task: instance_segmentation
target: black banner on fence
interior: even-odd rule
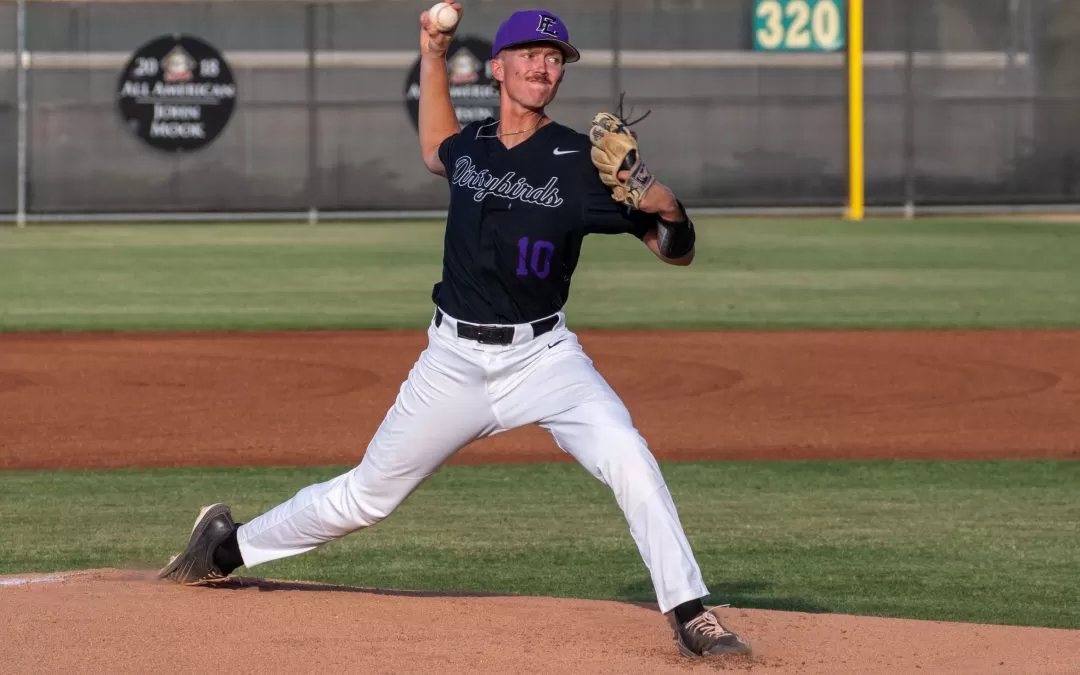
[[[218,50],[199,38],[186,35],[170,35],[156,38],[138,49],[129,61],[120,77],[118,92],[118,105],[122,118],[131,131],[151,147],[170,152],[192,151],[205,147],[221,134],[228,122],[235,106],[237,88],[230,68]]]

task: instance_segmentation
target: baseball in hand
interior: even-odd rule
[[[453,31],[457,24],[459,19],[459,13],[448,3],[441,1],[432,6],[428,14],[429,19],[436,28],[440,31],[446,33]]]

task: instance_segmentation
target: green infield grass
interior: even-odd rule
[[[693,266],[681,269],[663,265],[630,236],[588,236],[567,309],[572,327],[765,328],[958,328],[1080,326],[1080,224],[975,220],[786,220],[701,218],[699,224],[699,253]],[[25,229],[0,228],[0,331],[95,330],[231,330],[423,327],[431,318],[430,289],[441,273],[442,224],[435,221],[317,225],[218,225],[32,226]]]
[[[708,602],[747,607],[1080,628],[1080,463],[1041,461],[983,462],[911,462],[672,463],[662,465],[712,592]],[[242,576],[311,580],[379,588],[654,601],[650,581],[610,491],[575,464],[526,466],[448,466],[417,490],[388,520],[309,553],[238,572]],[[110,567],[157,568],[184,544],[199,505],[228,500],[238,520],[249,519],[307,485],[337,475],[338,468],[281,468],[154,471],[0,472],[0,574]]]

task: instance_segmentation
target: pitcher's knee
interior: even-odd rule
[[[356,528],[371,526],[388,517],[422,481],[422,478],[415,479],[387,478],[368,468],[361,466],[352,472],[344,484],[346,496],[345,501],[346,509]]]
[[[603,441],[605,450],[602,454],[597,468],[602,478],[615,492],[620,501],[625,498],[630,500],[643,499],[664,485],[664,479],[657,463],[641,436],[632,432],[622,432],[612,437],[607,438]]]

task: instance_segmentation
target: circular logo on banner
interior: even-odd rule
[[[499,94],[495,86],[490,67],[491,43],[477,38],[457,38],[449,47],[446,57],[451,98],[460,126],[490,117],[497,117],[499,106]],[[406,104],[414,129],[418,129],[420,59],[416,60],[408,76],[406,84]]]
[[[175,34],[157,38],[138,49],[129,61],[120,77],[118,93],[118,106],[123,119],[132,132],[152,147],[171,152],[197,150],[211,143],[225,128],[234,110],[237,90],[232,73],[222,56],[215,48],[196,37]]]

